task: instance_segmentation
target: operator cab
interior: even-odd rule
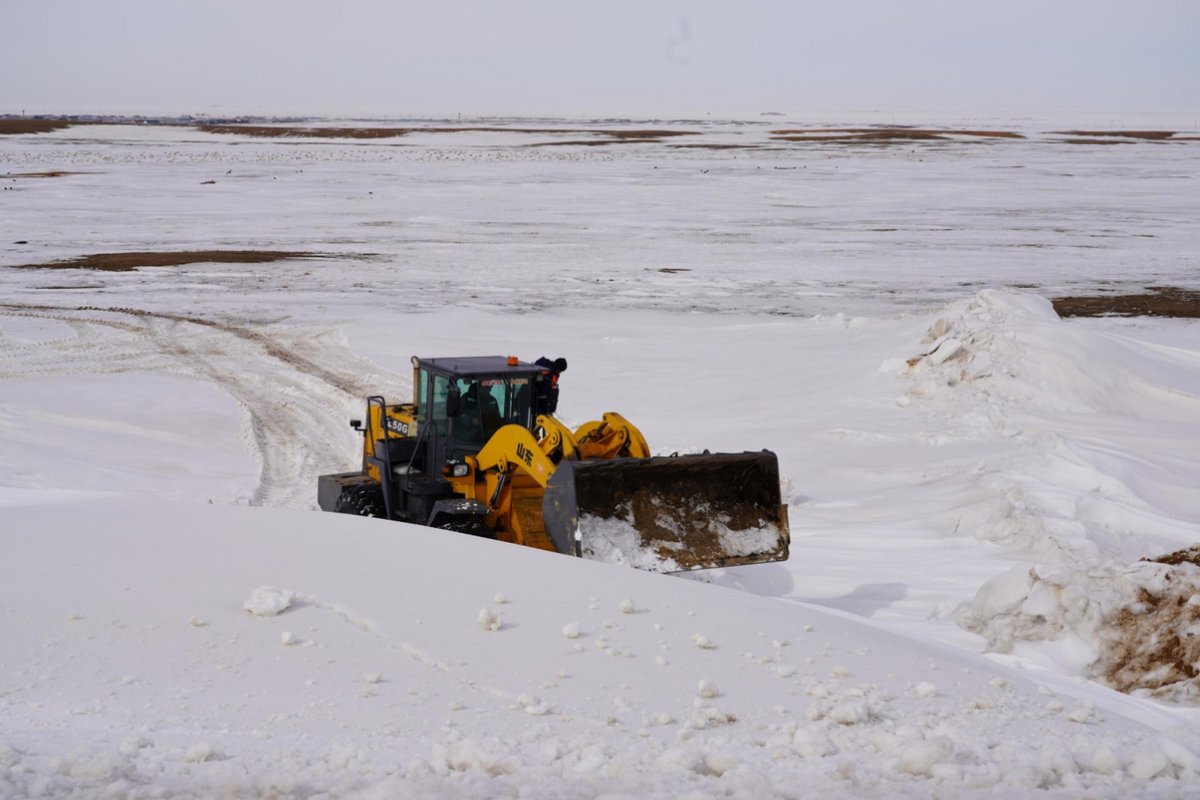
[[[536,417],[534,405],[538,382],[544,379],[544,370],[538,366],[520,361],[514,357],[486,356],[480,357],[423,359],[414,356],[414,402],[417,408],[417,431],[426,431],[428,463],[435,465],[461,464],[466,456],[476,454],[501,427],[513,423],[533,432]]]

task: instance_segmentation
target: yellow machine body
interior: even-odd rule
[[[414,398],[412,403],[387,404],[382,397],[368,398],[366,425],[356,425],[363,433],[363,471],[321,477],[319,502],[327,510],[388,517],[453,529],[527,546],[664,572],[787,560],[789,540],[786,506],[781,503],[776,456],[771,452],[653,456],[640,429],[613,411],[572,430],[551,414],[527,414],[527,426],[483,417],[488,436],[474,452],[454,451],[439,463],[431,463],[426,452],[451,453],[456,403],[429,395],[430,375],[419,375],[427,360],[414,359]],[[492,387],[507,379],[507,390],[528,388],[538,376],[531,364],[526,371],[480,381]],[[474,378],[466,369],[491,365],[480,357],[449,373],[461,382]],[[448,409],[445,415],[422,414],[421,402]],[[376,498],[367,504],[347,498]]]

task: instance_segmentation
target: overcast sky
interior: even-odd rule
[[[584,3],[567,0],[431,0],[421,3],[390,0],[0,0],[0,112],[260,112],[413,114],[758,112],[771,110],[1000,111],[1194,111],[1200,108],[1200,0],[779,0],[775,2],[611,0]]]

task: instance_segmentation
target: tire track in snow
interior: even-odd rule
[[[248,443],[259,453],[261,469],[257,488],[245,501],[252,505],[313,508],[317,474],[345,468],[354,458],[357,437],[342,423],[380,384],[369,385],[370,379],[384,380],[375,365],[344,352],[337,353],[337,366],[327,366],[307,343],[313,332],[266,331],[222,321],[125,307],[72,307],[2,304],[0,314],[59,320],[76,327],[80,338],[61,338],[49,342],[13,344],[0,339],[0,378],[31,377],[102,372],[170,372],[201,377],[219,385],[249,412]]]

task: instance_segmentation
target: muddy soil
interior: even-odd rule
[[[58,261],[15,265],[19,268],[50,269],[89,269],[113,272],[127,272],[143,267],[160,267],[177,266],[195,263],[265,263],[283,260],[328,258],[328,254],[300,251],[229,250],[208,250],[204,251],[103,253]]]
[[[14,173],[7,173],[2,177],[6,178],[54,178],[68,175],[89,174],[91,173],[83,172],[60,170],[51,170],[49,171]]]
[[[318,127],[251,125],[201,125],[196,128],[206,133],[231,134],[268,138],[339,138],[374,139],[403,137],[411,133],[454,133],[487,132],[530,134],[540,135],[549,134],[592,134],[607,137],[607,141],[655,141],[667,137],[697,134],[693,131],[638,129],[608,129],[514,128],[481,126],[389,127]],[[597,142],[570,142],[576,144],[593,144]]]
[[[6,119],[0,119],[0,135],[20,135],[44,133],[66,128],[72,126],[71,122],[59,120]]]
[[[1137,294],[1061,297],[1052,298],[1051,302],[1060,317],[1130,316],[1144,316],[1200,318],[1200,291],[1173,287],[1156,287]]]
[[[941,129],[929,129],[898,127],[889,128],[836,128],[814,129],[780,129],[771,131],[772,140],[798,142],[806,141],[829,142],[852,142],[856,141],[879,142],[900,142],[930,140],[945,140],[949,137],[1024,139],[1023,134],[1007,131]]]

